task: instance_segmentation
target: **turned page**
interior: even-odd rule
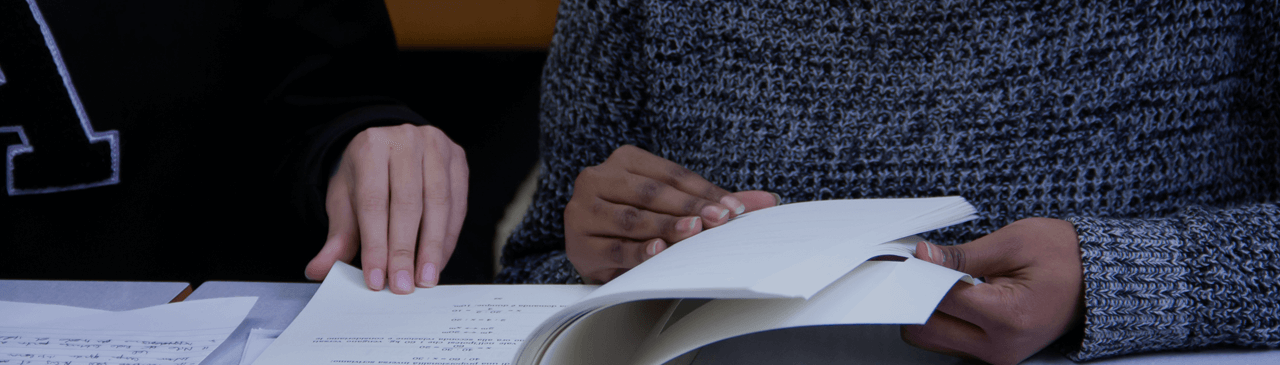
[[[784,328],[833,325],[874,324],[924,324],[941,300],[958,280],[973,284],[974,280],[963,273],[910,257],[905,262],[883,261],[866,262],[810,299],[743,299],[713,300],[666,324],[662,330],[653,332],[630,359],[631,364],[662,364],[680,355],[723,339],[764,331]]]
[[[865,262],[811,298],[684,300],[654,300],[624,303],[602,310],[572,324],[548,348],[540,363],[569,365],[602,363],[625,364],[663,364],[693,350],[727,338],[769,330],[794,327],[852,324],[920,324],[927,320],[940,300],[959,279],[973,284],[974,280],[963,273],[909,257],[905,262],[883,261]],[[876,246],[876,254],[910,257],[918,236]],[[650,310],[637,310],[638,306],[652,303],[668,303],[665,317]],[[619,333],[619,324],[644,318],[649,328],[641,329],[642,324],[629,324]]]
[[[587,296],[576,308],[587,308],[633,300],[690,296],[708,298],[809,298],[875,254],[874,246],[897,239],[974,219],[975,209],[960,197],[900,199],[836,200],[788,204],[745,214],[722,226],[708,230],[676,244]]]

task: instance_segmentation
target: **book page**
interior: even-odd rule
[[[818,201],[783,205],[745,214],[722,226],[705,231],[675,245],[605,285],[585,299],[585,305],[601,305],[593,299],[613,297],[603,302],[618,302],[659,297],[681,297],[690,293],[709,298],[753,298],[810,297],[870,257],[874,245],[959,223],[975,218],[975,209],[961,197],[938,198],[842,200]]]
[[[366,287],[361,270],[339,262],[332,269],[316,294],[293,322],[253,363],[259,365],[284,364],[353,364],[370,363],[451,365],[476,364],[509,364],[519,346],[535,327],[558,311],[589,293],[596,286],[576,285],[478,285],[444,286],[418,290],[408,295],[395,295],[386,290],[375,292]]]
[[[797,203],[768,208],[742,215],[722,226],[705,231],[676,244],[608,283],[539,326],[519,351],[518,364],[534,364],[547,352],[556,336],[567,328],[572,320],[620,303],[653,299],[689,298],[752,299],[811,298],[867,260],[884,253],[899,254],[904,250],[882,244],[898,239],[975,219],[977,210],[960,196],[934,198],[837,200]]]
[[[197,365],[224,341],[239,325],[256,302],[254,297],[238,297],[201,300],[168,304],[129,311],[115,312],[55,305],[8,302],[0,301],[0,353],[0,364],[62,364],[66,365],[121,364]]]
[[[958,281],[975,282],[965,274],[911,257],[904,262],[884,261],[866,262],[810,299],[745,299],[712,300],[680,318],[660,332],[653,332],[633,357],[631,364],[659,365],[682,354],[724,339],[757,332],[786,328],[812,326],[862,324],[922,324],[926,322],[942,298]]]

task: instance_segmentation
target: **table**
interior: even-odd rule
[[[188,283],[178,282],[134,282],[88,281],[24,280],[0,280],[0,300],[7,301],[63,305],[105,310],[120,311],[144,308],[171,302],[190,292],[191,287]]]
[[[897,326],[865,325],[861,326],[829,326],[776,330],[743,336],[719,342],[701,349],[692,361],[691,365],[764,364],[842,364],[857,363],[880,364],[966,364],[970,362],[914,348],[899,340]],[[228,340],[207,359],[204,364],[237,364],[250,328],[283,329],[295,318],[318,288],[319,284],[301,283],[207,282],[196,290],[187,300],[235,296],[258,296],[259,300],[245,321]],[[1168,352],[1133,355],[1091,362],[1088,364],[1122,365],[1243,364],[1280,364],[1280,350],[1215,349],[1201,352]],[[1030,358],[1023,364],[1075,364],[1050,348]]]

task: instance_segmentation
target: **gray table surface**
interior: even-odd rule
[[[832,326],[784,329],[753,334],[721,341],[703,348],[692,361],[692,365],[820,364],[966,364],[970,362],[914,348],[898,339],[898,327],[889,325],[865,325],[861,326]],[[250,328],[283,330],[295,318],[318,288],[319,284],[295,283],[208,282],[195,290],[187,300],[237,296],[258,296],[259,300],[243,324],[202,364],[209,365],[238,364]],[[1280,350],[1214,349],[1195,352],[1165,352],[1133,355],[1095,361],[1087,364],[1126,365],[1230,364],[1235,365],[1264,364],[1280,364]],[[1023,364],[1075,364],[1050,348],[1026,360]]]
[[[168,303],[189,287],[189,283],[177,282],[135,282],[89,281],[21,280],[0,280],[0,300],[18,302],[63,305],[104,310],[119,311],[139,309]]]

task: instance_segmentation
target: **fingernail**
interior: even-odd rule
[[[394,284],[397,290],[403,292],[413,292],[412,275],[406,270],[399,270],[395,275]]]
[[[745,205],[737,199],[730,195],[725,195],[720,201],[720,202],[734,211],[734,214],[742,214],[745,210]]]
[[[729,210],[725,209],[712,205],[707,205],[702,212],[702,216],[719,221],[724,219],[728,214]]]
[[[926,248],[927,254],[930,261],[934,260],[933,259],[933,255],[932,252],[931,245],[927,242],[922,241]]]
[[[782,199],[779,194],[770,192],[770,193],[775,199],[775,206],[777,205],[781,205],[782,203]]]
[[[647,249],[647,253],[650,257],[654,256],[664,250],[666,246],[664,241],[662,239],[658,239],[648,245]]]
[[[435,265],[432,263],[427,263],[423,265],[421,272],[421,279],[419,285],[426,287],[434,287],[437,283],[437,272]]]
[[[677,232],[682,233],[689,233],[693,231],[694,225],[696,222],[697,217],[687,217],[679,219],[676,223],[676,227]]]
[[[370,272],[369,283],[369,287],[371,290],[378,291],[382,290],[384,283],[385,275],[382,269],[374,269]]]
[[[687,232],[692,232],[695,230],[698,223],[700,219],[700,217],[692,217],[692,219],[690,219]]]

